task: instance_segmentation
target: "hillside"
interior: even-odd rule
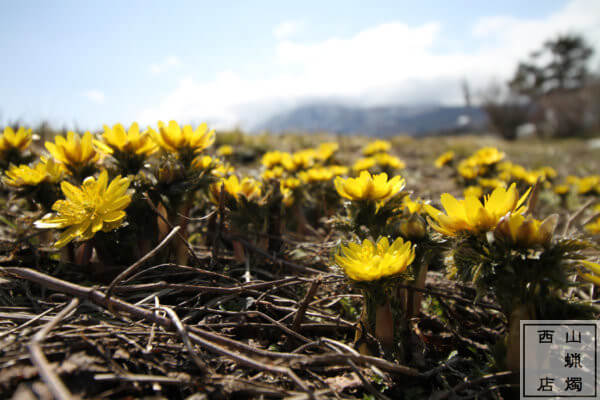
[[[268,131],[276,133],[289,132],[328,132],[344,134],[361,134],[383,136],[389,136],[400,133],[405,133],[413,135],[421,135],[434,132],[455,131],[461,127],[458,121],[469,115],[471,122],[470,129],[482,127],[486,121],[485,113],[480,108],[452,107],[435,105],[415,106],[386,106],[366,108],[330,103],[314,103],[300,106],[288,111],[276,115],[257,125],[253,130],[260,131]]]

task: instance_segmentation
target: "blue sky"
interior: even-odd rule
[[[195,123],[205,119],[217,127],[248,126],[273,113],[305,101],[325,99],[343,100],[365,105],[424,102],[456,103],[460,101],[460,80],[466,78],[475,89],[509,76],[516,64],[547,37],[563,32],[583,32],[589,42],[600,48],[600,4],[597,0],[484,2],[478,1],[387,1],[361,2],[360,1],[318,1],[292,2],[270,1],[205,2],[197,1],[5,1],[0,3],[0,50],[4,56],[0,68],[0,125],[18,119],[30,125],[46,119],[55,125],[96,129],[104,123],[139,121],[147,124],[163,118]]]

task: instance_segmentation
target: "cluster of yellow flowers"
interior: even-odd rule
[[[384,172],[390,173],[394,170],[403,169],[407,166],[401,159],[388,153],[391,148],[391,143],[384,140],[376,140],[366,145],[363,149],[363,155],[366,157],[356,160],[352,167],[354,171],[359,173],[366,170],[371,171],[377,168]]]
[[[566,177],[566,184],[576,188],[576,193],[583,195],[589,194],[600,195],[600,175],[591,175],[582,177],[570,176]]]
[[[208,130],[206,124],[202,124],[194,130],[190,125],[180,126],[174,120],[166,124],[159,120],[157,132],[150,127],[141,133],[138,123],[133,123],[127,131],[120,123],[110,127],[105,124],[103,133],[96,139],[89,130],[82,135],[70,131],[64,136],[58,135],[51,141],[46,141],[44,145],[48,155],[40,157],[34,164],[9,164],[1,181],[8,186],[17,189],[30,188],[47,197],[53,187],[60,188],[65,198],[47,206],[55,214],[46,216],[35,225],[40,228],[64,229],[55,245],[60,248],[73,240],[84,241],[91,239],[98,230],[109,231],[120,226],[125,219],[125,209],[133,199],[127,189],[137,173],[143,168],[146,161],[161,150],[186,164],[185,166],[198,169],[212,169],[213,174],[229,172],[227,166],[200,153],[215,141],[214,130]],[[32,142],[31,129],[19,128],[16,132],[7,126],[0,138],[0,153],[3,161],[10,161],[29,148]],[[108,163],[110,157],[116,162],[117,170],[129,177],[116,176],[109,184]],[[174,168],[159,168],[157,176],[161,182],[174,176]],[[41,190],[42,185],[47,185],[50,189]],[[93,177],[99,171],[98,179]]]
[[[521,165],[508,161],[502,161],[506,157],[505,153],[493,147],[485,147],[476,151],[475,153],[459,162],[457,168],[458,175],[468,184],[463,193],[465,197],[475,197],[480,198],[485,194],[497,188],[506,186],[510,182],[516,182],[522,184],[524,187],[533,185],[539,182],[544,183],[549,186],[549,184],[557,175],[556,171],[552,168],[548,166],[530,170]],[[435,166],[440,169],[454,160],[455,154],[453,151],[448,151],[439,156],[435,161]]]
[[[246,176],[238,176],[229,161],[241,161],[245,158],[230,145],[222,145],[207,155],[205,151],[216,141],[215,132],[203,124],[195,128],[170,121],[142,131],[136,122],[127,129],[120,124],[105,126],[101,134],[67,132],[43,144],[47,152],[36,160],[12,164],[30,149],[33,138],[31,130],[5,128],[0,140],[4,185],[18,193],[36,193],[53,199],[49,204],[39,203],[46,214],[35,222],[36,228],[61,230],[54,245],[59,248],[75,241],[96,245],[108,236],[99,232],[125,236],[134,230],[136,216],[145,215],[142,203],[155,201],[159,212],[166,211],[166,218],[183,228],[192,205],[203,211],[217,208],[222,237],[230,236],[236,253],[235,236],[243,234],[272,237],[282,234],[281,221],[292,224],[300,234],[305,225],[341,227],[347,233],[331,260],[364,295],[366,325],[376,337],[394,338],[393,334],[381,334],[383,325],[391,327],[402,324],[408,329],[408,319],[418,315],[421,293],[429,265],[448,255],[446,267],[462,279],[474,283],[477,288],[495,295],[507,316],[514,312],[513,295],[520,301],[533,301],[539,294],[532,283],[542,279],[560,290],[567,274],[575,275],[575,268],[582,280],[600,285],[600,266],[568,253],[580,243],[561,244],[554,232],[558,222],[557,214],[538,220],[530,213],[537,196],[531,194],[533,184],[546,181],[546,190],[558,174],[550,167],[532,169],[507,161],[504,153],[493,147],[482,148],[456,165],[458,182],[465,184],[463,199],[444,192],[439,199],[440,209],[405,191],[406,179],[394,172],[405,167],[404,162],[390,153],[391,143],[384,140],[372,141],[362,149],[362,158],[345,165],[340,162],[339,145],[333,141],[293,152],[267,151],[261,156],[259,169]],[[565,185],[554,186],[557,194],[600,195],[600,174],[583,177],[567,177]],[[450,150],[439,156],[434,165],[439,168],[454,162],[455,154]],[[600,233],[599,218],[584,227],[590,233]],[[206,229],[210,233],[210,224],[216,226],[215,213],[211,213]],[[402,322],[381,324],[386,319],[403,318]],[[400,280],[410,284],[397,285]]]
[[[474,179],[487,173],[490,167],[499,162],[505,158],[505,153],[501,152],[497,149],[492,147],[486,147],[478,150],[474,154],[460,162],[457,168],[460,175],[466,179]]]

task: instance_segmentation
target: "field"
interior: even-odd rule
[[[599,241],[600,145],[589,139],[555,140],[527,139],[509,142],[490,136],[433,137],[418,139],[399,135],[380,142],[372,138],[328,135],[245,135],[239,132],[180,131],[168,125],[137,136],[117,126],[95,135],[93,143],[83,136],[30,141],[23,131],[21,141],[5,143],[0,227],[0,398],[165,398],[174,399],[267,398],[422,399],[514,398],[519,385],[516,358],[519,319],[597,319],[596,291]],[[449,207],[449,196],[470,201]],[[30,171],[15,165],[37,163]],[[445,162],[437,158],[450,151]]]

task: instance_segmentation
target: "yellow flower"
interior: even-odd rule
[[[329,142],[325,143],[321,143],[317,149],[316,150],[315,158],[321,161],[325,161],[329,159],[339,148],[339,147],[338,143],[334,142]]]
[[[313,165],[316,157],[316,151],[313,149],[305,149],[283,157],[282,160],[282,164],[287,171],[292,172],[296,171],[300,169],[307,169]]]
[[[344,271],[349,278],[356,281],[372,281],[399,274],[405,271],[415,258],[415,252],[410,241],[405,241],[399,237],[390,245],[387,237],[380,237],[375,244],[366,238],[361,244],[351,243],[347,246],[341,246],[340,253],[335,255],[335,259],[337,263]]]
[[[208,130],[206,122],[201,124],[194,131],[190,125],[185,125],[182,129],[176,121],[170,120],[167,126],[162,120],[158,122],[159,129],[158,133],[149,127],[149,132],[160,146],[165,150],[172,153],[177,153],[183,151],[191,151],[197,154],[212,145],[215,139],[215,130]]]
[[[327,167],[331,172],[334,176],[348,175],[349,169],[347,166],[337,165],[332,165]]]
[[[245,177],[240,181],[234,174],[228,178],[212,184],[210,187],[210,197],[212,202],[219,205],[219,197],[222,185],[225,191],[225,192],[235,198],[236,201],[239,201],[241,196],[245,197],[248,201],[251,201],[259,199],[261,195],[261,183],[249,177]]]
[[[466,197],[472,197],[481,198],[483,195],[483,189],[479,186],[468,186],[463,192],[463,196]]]
[[[581,260],[580,263],[582,263],[584,268],[594,274],[587,273],[589,272],[584,272],[578,271],[578,275],[583,279],[596,285],[600,285],[600,277],[596,275],[600,275],[600,264],[592,262],[585,260]]]
[[[600,194],[600,175],[591,175],[589,176],[580,178],[577,182],[577,189],[579,194],[587,194],[595,191]]]
[[[545,176],[538,173],[529,171],[522,166],[517,164],[512,164],[507,171],[510,173],[511,177],[517,180],[523,181],[531,185],[536,183],[539,177],[545,180]]]
[[[402,208],[407,212],[411,214],[415,213],[419,213],[423,210],[423,206],[424,204],[420,198],[414,201],[408,196],[405,196],[402,201]]]
[[[570,187],[567,185],[558,185],[553,188],[553,189],[556,194],[561,195],[565,195],[569,193],[570,191]]]
[[[499,179],[493,179],[481,178],[477,181],[481,187],[494,188],[494,189],[498,187],[505,187],[507,183]]]
[[[492,230],[503,216],[510,212],[518,214],[524,213],[527,207],[523,205],[529,194],[531,187],[520,199],[514,182],[507,191],[501,187],[495,189],[491,195],[485,197],[483,205],[477,197],[468,196],[463,200],[458,200],[448,193],[441,194],[441,202],[447,214],[445,214],[426,203],[425,209],[432,219],[430,223],[434,229],[443,234],[450,236],[455,236],[461,232],[479,233]]]
[[[486,147],[480,149],[470,157],[476,160],[477,164],[484,165],[489,165],[494,164],[500,161],[505,158],[505,153],[501,152],[497,149],[493,147]]]
[[[554,214],[550,216],[543,221],[537,220],[529,216],[525,216],[518,214],[509,213],[501,218],[494,232],[495,237],[512,245],[523,248],[528,248],[536,246],[543,246],[549,243],[551,239],[558,220],[558,215]]]
[[[36,186],[43,182],[55,183],[61,180],[66,172],[62,166],[62,165],[56,163],[51,159],[47,160],[43,159],[32,168],[27,165],[21,165],[17,166],[13,165],[6,171],[3,180],[5,184],[16,187],[29,186]]]
[[[285,171],[282,167],[278,166],[276,166],[266,170],[262,173],[262,179],[265,180],[278,179],[282,177]]]
[[[263,156],[261,161],[262,165],[269,169],[275,166],[283,165],[283,160],[288,157],[291,157],[291,154],[279,151],[272,151],[270,152],[266,152]]]
[[[66,140],[63,136],[55,136],[55,143],[49,142],[44,143],[46,148],[54,158],[57,161],[72,169],[76,170],[88,165],[95,163],[100,157],[100,153],[93,147],[92,134],[88,131],[81,138],[76,132],[68,131]]]
[[[436,168],[440,168],[449,163],[454,159],[455,155],[456,154],[452,151],[447,151],[441,155],[435,160],[435,164]]]
[[[292,189],[287,188],[280,185],[280,191],[283,197],[282,199],[282,203],[283,203],[285,207],[291,207],[294,203],[295,200],[294,197]]]
[[[382,167],[388,167],[394,169],[401,169],[405,168],[406,164],[400,159],[387,153],[379,153],[374,156],[377,164]]]
[[[26,129],[23,127],[19,128],[15,134],[14,130],[11,127],[7,126],[4,129],[4,133],[0,137],[0,153],[11,150],[15,149],[19,151],[23,151],[27,149],[30,145],[32,141],[32,133],[31,129]]]
[[[534,172],[544,176],[547,179],[551,179],[556,178],[557,174],[556,170],[549,166],[544,166],[534,171]]]
[[[368,156],[370,156],[378,153],[387,152],[389,151],[391,147],[391,143],[389,141],[381,140],[375,140],[364,147],[363,151],[363,155]]]
[[[146,157],[156,152],[159,148],[147,132],[140,134],[138,123],[133,122],[127,132],[121,123],[116,124],[111,128],[104,124],[104,132],[102,136],[103,142],[95,141],[94,143],[106,153],[112,154],[116,151],[126,154],[133,154]]]
[[[81,187],[76,187],[65,181],[61,182],[61,189],[66,199],[56,201],[51,209],[55,211],[55,215],[48,215],[34,223],[37,228],[46,228],[67,229],[61,233],[59,239],[53,246],[60,248],[73,240],[84,241],[92,238],[100,230],[107,232],[119,227],[126,216],[124,209],[131,203],[131,197],[127,192],[130,183],[130,179],[117,176],[108,185],[108,174],[105,170],[100,173],[99,178],[89,177],[84,180]]]
[[[200,170],[205,170],[210,168],[214,166],[218,163],[218,161],[207,155],[203,155],[205,156],[199,156],[193,159],[191,164],[193,169],[194,168]]]
[[[406,182],[402,177],[397,176],[389,180],[387,174],[383,173],[373,176],[368,171],[363,171],[358,178],[350,178],[344,179],[338,176],[334,181],[337,192],[344,198],[352,200],[361,200],[384,201],[393,197],[402,191]]]
[[[222,157],[229,156],[233,154],[233,147],[230,145],[221,145],[217,150],[217,155],[221,156]]]
[[[460,175],[466,179],[473,179],[477,177],[486,173],[488,168],[484,165],[478,164],[476,159],[468,158],[461,161],[457,168]]]
[[[305,183],[312,183],[317,182],[330,181],[334,176],[333,172],[329,168],[323,167],[315,167],[299,173],[298,176],[301,181]]]
[[[289,178],[282,180],[281,183],[282,187],[284,187],[292,190],[297,188],[301,185],[301,181],[297,178],[293,177],[289,177]]]
[[[368,170],[372,168],[376,165],[377,161],[374,157],[368,157],[366,158],[362,158],[357,160],[354,164],[352,168],[355,171],[360,172],[358,171]]]

